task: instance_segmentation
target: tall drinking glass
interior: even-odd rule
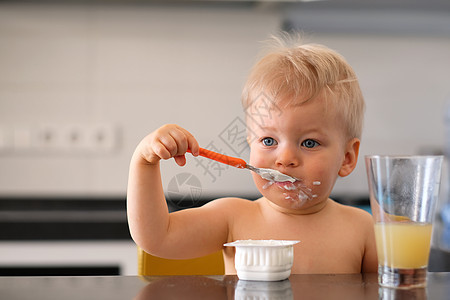
[[[427,266],[429,258],[433,216],[438,197],[443,156],[381,156],[375,155],[365,157],[369,187],[371,208],[374,220],[376,244],[378,257],[378,280],[380,285],[385,287],[402,288],[425,287],[426,283]]]

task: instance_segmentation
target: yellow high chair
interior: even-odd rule
[[[138,275],[144,276],[161,275],[224,275],[225,273],[223,256],[222,251],[219,251],[203,257],[193,259],[179,260],[165,259],[153,256],[147,253],[138,247]]]

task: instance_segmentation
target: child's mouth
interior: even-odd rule
[[[289,191],[296,190],[297,188],[297,187],[294,183],[296,182],[283,181],[285,182],[276,182],[277,185],[282,188]]]

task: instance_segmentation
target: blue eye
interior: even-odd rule
[[[273,138],[269,137],[264,138],[262,140],[262,144],[265,146],[272,146],[276,144],[276,142]]]
[[[316,147],[320,145],[319,143],[311,139],[308,139],[302,142],[302,146],[306,147],[307,148],[311,148],[309,149]]]

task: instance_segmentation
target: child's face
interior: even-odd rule
[[[271,168],[299,179],[293,183],[275,183],[267,181],[253,173],[255,184],[264,197],[281,210],[297,213],[309,213],[321,208],[328,198],[339,175],[346,176],[354,169],[354,165],[348,173],[348,165],[353,150],[354,159],[358,158],[359,140],[355,139],[350,141],[345,137],[343,125],[336,118],[332,105],[326,107],[324,99],[318,98],[298,106],[277,107],[274,103],[271,108],[267,103],[256,102],[249,107],[250,117],[246,118],[249,131],[250,157],[250,164],[256,167]]]

